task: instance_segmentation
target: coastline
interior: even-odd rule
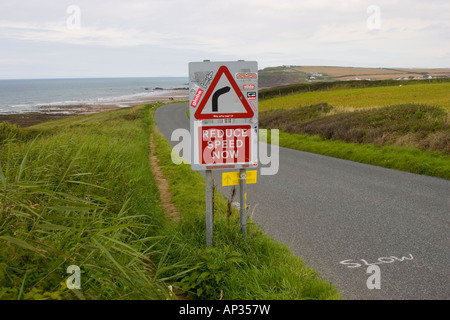
[[[118,100],[114,102],[106,104],[99,103],[87,104],[61,105],[44,105],[37,107],[36,111],[17,113],[8,113],[0,114],[0,122],[6,122],[17,125],[20,127],[28,127],[43,122],[72,116],[92,114],[112,110],[131,107],[145,103],[152,103],[161,102],[166,103],[176,101],[189,100],[189,91],[185,89],[175,89],[173,90],[162,90],[156,95],[148,97],[142,97],[131,99]]]

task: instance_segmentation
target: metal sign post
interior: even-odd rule
[[[213,200],[214,202],[213,195],[213,187],[212,170],[205,170],[205,189],[206,211],[206,246],[213,246]]]
[[[245,193],[246,177],[246,170],[244,169],[240,169],[240,214],[241,232],[244,236],[245,239],[246,237],[247,220],[246,213],[246,203],[245,199],[246,195]]]

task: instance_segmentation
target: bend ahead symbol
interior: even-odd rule
[[[212,99],[212,112],[218,112],[218,100],[219,96],[224,94],[230,91],[231,88],[228,86],[219,89],[213,94]]]

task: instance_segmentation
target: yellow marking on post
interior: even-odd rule
[[[240,181],[239,180],[239,172],[223,172],[222,175],[222,186],[226,186],[239,185]],[[257,170],[253,170],[249,171],[246,171],[246,184],[253,184],[257,182]]]

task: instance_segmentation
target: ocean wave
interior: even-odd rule
[[[172,97],[177,98],[186,97],[182,90],[187,90],[187,88],[164,89],[160,88],[156,89],[149,89],[144,92],[108,97],[101,97],[76,100],[70,100],[47,102],[32,103],[26,104],[0,105],[0,114],[22,113],[35,112],[42,112],[43,109],[55,111],[60,109],[55,107],[67,106],[79,106],[81,111],[83,106],[94,105],[103,106],[110,105],[114,105],[118,107],[129,107],[132,105],[141,103],[146,101],[146,99],[168,96],[168,94]],[[75,110],[75,107],[70,109]]]

